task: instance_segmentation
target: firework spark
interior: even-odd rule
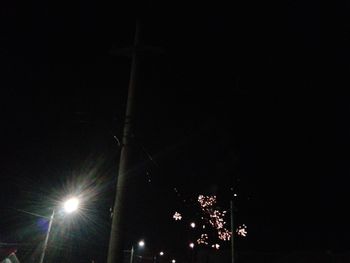
[[[236,231],[238,235],[245,237],[246,237],[248,232],[247,231],[247,227],[244,223],[243,225],[238,227]]]
[[[229,241],[232,235],[231,232],[224,228],[225,229],[222,229],[218,230],[218,238],[221,240],[225,241]]]
[[[173,217],[175,220],[175,221],[183,219],[182,218],[182,217],[180,213],[179,212],[175,212],[175,215],[174,213]]]
[[[198,201],[200,204],[202,208],[211,207],[216,203],[216,196],[209,196],[199,195],[198,200]]]
[[[199,244],[203,244],[208,245],[207,239],[208,241],[208,235],[206,234],[201,234],[200,238],[197,239],[197,243]]]

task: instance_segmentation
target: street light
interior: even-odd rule
[[[133,263],[134,255],[134,247],[132,244],[130,255],[130,263]],[[146,245],[145,244],[144,240],[140,240],[138,243],[138,246],[142,248]]]
[[[79,199],[78,199],[74,197],[67,200],[63,203],[64,212],[69,214],[77,210],[79,206]],[[45,239],[43,248],[39,262],[42,263],[44,262],[44,259],[47,248],[47,246],[52,225],[55,215],[55,208],[54,208],[50,217],[49,225],[48,228]]]
[[[195,262],[194,258],[195,260],[195,252],[194,247],[195,249],[195,245],[192,241],[189,245],[189,246],[191,249],[190,255],[191,259],[191,261],[192,263]]]
[[[79,206],[79,199],[74,197],[69,199],[64,202],[64,209],[66,213],[71,213],[77,210]]]
[[[156,263],[157,263],[158,259],[158,255],[156,254],[153,258],[153,262]],[[164,254],[163,250],[162,252],[161,250],[159,253],[159,256],[163,256]]]
[[[141,242],[140,240],[138,244],[139,246],[140,247],[144,247],[145,245],[145,243],[142,239]]]

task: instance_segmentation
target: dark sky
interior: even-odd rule
[[[1,63],[1,103],[0,242],[21,242],[22,258],[37,257],[43,235],[38,219],[13,208],[49,215],[49,208],[59,196],[77,187],[91,189],[85,210],[86,216],[66,233],[57,234],[56,246],[71,251],[71,258],[80,256],[85,260],[96,258],[102,262],[105,256],[110,224],[108,209],[112,206],[120,149],[114,136],[121,139],[131,59],[123,56],[112,56],[112,51],[132,45],[136,18],[142,22],[142,45],[154,47],[155,52],[146,52],[141,56],[137,89],[135,138],[140,159],[139,173],[130,192],[133,197],[128,209],[129,215],[128,241],[136,240],[141,236],[148,240],[150,250],[167,249],[175,255],[185,249],[190,234],[180,225],[175,226],[171,218],[173,211],[184,209],[191,218],[196,216],[192,206],[183,204],[183,200],[191,203],[198,194],[217,194],[221,206],[227,210],[233,185],[239,195],[237,201],[237,221],[248,225],[249,237],[238,239],[237,247],[249,251],[331,250],[340,251],[348,249],[348,227],[345,219],[347,192],[349,129],[349,97],[334,95],[340,87],[346,86],[345,77],[349,69],[348,6],[339,0],[332,9],[338,17],[328,24],[323,21],[331,11],[317,1],[249,1],[198,3],[151,1],[144,3],[87,0],[79,2],[65,1],[54,2],[32,1],[22,5],[13,1],[2,1],[0,45]],[[174,186],[182,196],[175,195]],[[154,162],[150,161],[147,155],[152,155]]]

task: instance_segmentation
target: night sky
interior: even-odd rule
[[[248,237],[236,239],[238,251],[284,252],[306,250],[343,252],[349,249],[349,228],[346,216],[349,165],[350,125],[350,99],[336,91],[347,86],[346,76],[349,70],[349,5],[339,1],[331,9],[336,18],[329,23],[324,22],[331,11],[317,1],[235,1],[229,4],[224,1],[190,3],[161,1],[125,2],[88,0],[84,1],[30,1],[24,4],[8,1],[1,2],[0,67],[1,142],[0,175],[0,242],[17,243],[19,258],[26,262],[37,262],[47,222],[20,210],[49,216],[51,207],[65,195],[79,188],[90,197],[84,204],[84,213],[65,223],[53,225],[54,236],[49,257],[61,256],[63,250],[66,262],[105,262],[120,149],[117,139],[121,140],[131,62],[129,56],[115,55],[115,51],[132,46],[136,20],[142,21],[141,43],[152,50],[142,53],[137,84],[137,93],[134,138],[139,160],[137,177],[131,178],[133,187],[129,192],[132,197],[128,206],[127,246],[141,238],[146,239],[149,254],[162,249],[180,258],[187,254],[187,242],[194,237],[185,224],[199,216],[195,207],[198,194],[217,194],[219,206],[227,210],[233,193],[237,193],[236,204],[237,223],[248,225]],[[184,220],[176,223],[172,218],[174,211],[183,211]]]

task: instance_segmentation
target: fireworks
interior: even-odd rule
[[[247,236],[247,227],[244,223],[243,225],[238,227],[236,231],[238,235],[245,237]]]
[[[208,235],[206,234],[201,234],[201,237],[197,239],[197,243],[199,244],[203,244],[208,245],[207,239],[208,241]]]
[[[217,231],[218,237],[221,240],[226,241],[230,240],[232,233],[228,230],[225,227],[226,222],[224,220],[225,215],[228,211],[222,211],[222,212],[216,209],[214,209],[214,205],[216,204],[216,196],[209,196],[199,195],[198,200],[199,203],[202,211],[206,216],[206,218],[211,226]]]
[[[193,229],[196,228],[200,229],[203,231],[197,239],[193,242],[188,243],[188,245],[192,250],[196,245],[200,245],[211,246],[214,250],[219,250],[221,242],[231,241],[232,235],[236,233],[240,236],[245,237],[247,236],[247,228],[244,224],[238,227],[235,232],[232,233],[229,229],[225,220],[225,216],[227,215],[227,211],[220,209],[217,203],[217,197],[214,195],[198,195],[198,199],[197,199],[201,213],[200,217],[198,222],[191,221],[187,221],[186,225]],[[173,218],[175,221],[182,220],[182,215],[178,212],[174,212]],[[177,189],[174,191],[177,192]]]
[[[175,221],[183,219],[182,218],[182,217],[180,213],[176,212],[175,213],[173,216],[173,217],[175,220]]]
[[[209,196],[199,195],[198,200],[198,201],[200,204],[202,208],[211,207],[216,203],[216,196]]]
[[[231,235],[232,235],[230,231],[229,231],[225,228],[221,229],[219,229],[218,232],[218,238],[221,240],[225,241],[229,241],[231,237]]]

